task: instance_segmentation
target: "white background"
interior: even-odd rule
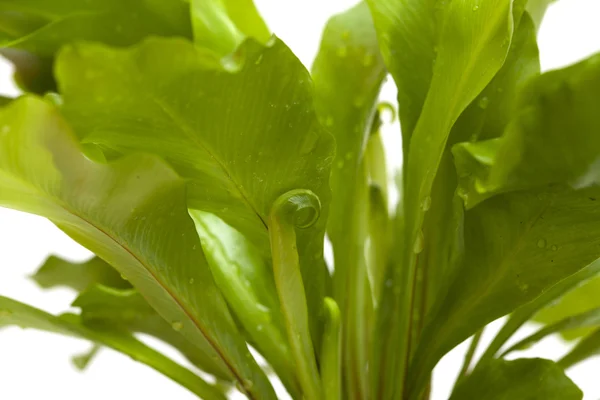
[[[104,350],[83,374],[75,370],[69,360],[70,356],[87,350],[90,346],[86,342],[40,332],[8,328],[0,332],[0,400],[31,400],[36,399],[87,400],[139,398],[150,399],[191,400],[196,398],[184,389],[149,368],[110,350]],[[90,253],[69,239],[50,223],[40,218],[0,208],[0,294],[23,301],[53,313],[65,312],[75,294],[67,289],[42,292],[28,278],[50,253],[78,261],[88,258]],[[549,9],[538,36],[543,70],[565,66],[600,50],[600,0],[561,0]],[[354,4],[354,0],[256,0],[272,30],[285,41],[307,66],[311,64],[316,52],[322,28],[329,16]],[[446,400],[467,343],[463,343],[440,362],[434,374],[433,400]],[[600,400],[600,358],[594,358],[570,370],[568,374],[586,393],[585,400]],[[538,356],[557,359],[568,350],[567,345],[554,336],[518,356]],[[386,130],[385,135],[390,148],[390,157],[398,165],[400,144],[397,125]],[[17,92],[10,80],[10,67],[5,63],[0,63],[0,93],[12,95]],[[381,97],[389,102],[394,102],[394,87],[389,81]],[[497,320],[486,332],[483,342],[489,342],[502,322]],[[536,327],[530,324],[520,332],[519,337],[532,332]]]

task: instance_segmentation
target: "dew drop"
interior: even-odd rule
[[[329,127],[333,126],[334,122],[334,120],[332,116],[328,116],[325,121],[325,125],[328,127]]]
[[[432,200],[430,196],[428,196],[422,201],[421,206],[422,210],[425,212],[429,210],[431,206]]]
[[[486,109],[489,105],[490,101],[488,97],[485,97],[481,98],[478,104],[481,109]]]
[[[343,46],[341,47],[339,47],[336,52],[339,57],[346,57],[348,52],[347,47]]]
[[[339,160],[337,163],[337,167],[340,169],[344,167],[344,162],[343,160]]]
[[[558,246],[556,245],[552,245],[551,248],[553,251],[557,251],[558,250]]]
[[[259,331],[259,332],[263,330],[263,325],[261,324],[260,323],[257,327],[257,331]]]
[[[128,281],[127,277],[123,274],[121,274],[121,278],[126,281]]]
[[[479,5],[475,5],[472,10],[474,11],[478,11],[479,9]]]
[[[190,278],[189,280],[189,284],[194,284],[195,280],[194,278]]]
[[[413,246],[413,252],[416,254],[418,254],[422,252],[424,248],[424,236],[421,230],[419,232]]]
[[[181,331],[183,327],[183,323],[178,321],[172,323],[172,328],[176,331]]]
[[[538,248],[541,248],[542,249],[546,247],[547,243],[545,239],[539,239],[537,243]]]
[[[345,159],[347,160],[351,160],[353,156],[353,153],[351,152],[349,152],[345,154]]]

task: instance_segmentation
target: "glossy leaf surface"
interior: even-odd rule
[[[184,182],[160,160],[149,156],[134,156],[109,164],[98,164],[84,157],[78,148],[72,131],[54,107],[35,97],[24,97],[1,111],[0,118],[2,128],[0,151],[0,205],[45,216],[73,238],[117,268],[145,297],[151,306],[191,341],[208,341],[216,356],[224,361],[230,373],[244,385],[251,397],[274,398],[271,386],[252,358],[227,309],[227,305],[216,287],[201,250],[199,240],[187,211]]]

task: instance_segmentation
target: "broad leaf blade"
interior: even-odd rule
[[[551,400],[580,400],[584,397],[581,391],[564,373],[561,368],[551,361],[540,359],[520,359],[512,361],[495,360],[477,369],[470,375],[460,382],[449,400],[468,400],[475,399],[498,400],[536,400],[540,399]]]
[[[190,371],[182,367],[165,356],[142,343],[129,334],[116,330],[91,330],[82,325],[78,315],[67,314],[57,317],[14,300],[0,296],[0,328],[13,325],[19,326],[23,328],[30,328],[87,339],[97,344],[111,348],[147,365],[182,385],[203,399],[212,400],[224,400],[225,396],[216,388],[208,384]]]
[[[278,40],[268,48],[251,41],[245,42],[236,54],[241,63],[233,71],[222,68],[213,55],[184,40],[150,39],[138,46],[124,51],[99,45],[85,44],[66,48],[59,57],[57,71],[66,114],[84,140],[121,153],[142,151],[160,155],[173,165],[180,174],[189,179],[188,202],[191,208],[213,213],[243,234],[266,255],[270,250],[267,227],[268,213],[276,198],[293,188],[309,189],[318,196],[322,205],[321,218],[313,227],[298,232],[298,246],[311,317],[312,334],[318,338],[317,318],[321,315],[327,273],[322,257],[323,239],[330,194],[328,184],[329,166],[333,157],[333,141],[318,123],[312,105],[312,84],[307,71],[283,43]]]
[[[82,40],[98,41],[109,44],[122,46],[137,43],[148,35],[192,37],[192,30],[188,6],[184,0],[163,1],[159,0],[130,0],[126,1],[110,0],[0,0],[0,29],[8,33],[0,45],[4,48],[1,53],[16,65],[15,77],[18,84],[25,90],[41,93],[55,89],[56,85],[52,76],[52,60],[55,54],[62,45]]]
[[[600,82],[600,69],[597,56],[574,67],[545,74],[533,80],[524,92],[519,103],[521,111],[509,125],[498,146],[487,146],[486,142],[456,145],[454,153],[460,175],[467,184],[460,192],[470,206],[471,196],[479,195],[479,204],[467,212],[465,218],[465,260],[440,309],[430,321],[429,338],[430,346],[419,356],[417,365],[426,364],[429,357],[436,361],[446,352],[489,322],[538,297],[545,291],[589,264],[600,256],[600,208],[595,200],[600,194],[600,188],[593,186],[571,188],[572,180],[592,166],[600,150],[600,145],[594,132],[598,132],[597,93]],[[506,192],[481,202],[482,198]],[[471,184],[479,178],[483,177],[479,184]],[[471,158],[469,162],[464,162],[465,155]]]
[[[566,355],[558,361],[558,365],[563,368],[567,369],[585,360],[586,359],[600,354],[600,329],[599,329],[583,339]]]
[[[34,97],[25,97],[0,111],[0,123],[3,127],[0,142],[0,205],[46,216],[73,238],[107,261],[125,275],[155,309],[189,340],[208,340],[215,352],[252,397],[273,398],[274,394],[266,377],[253,360],[227,309],[226,304],[215,285],[201,250],[199,240],[187,211],[184,181],[158,159],[148,156],[132,156],[111,164],[97,164],[82,155],[69,127],[52,106]]]

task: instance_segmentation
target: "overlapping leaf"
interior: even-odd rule
[[[227,397],[216,388],[208,384],[193,373],[142,343],[126,332],[112,329],[106,330],[92,330],[84,326],[81,322],[79,316],[68,314],[57,317],[19,302],[0,296],[0,328],[15,325],[24,328],[31,328],[86,339],[98,344],[111,348],[151,367],[182,385],[203,399],[210,400],[223,400]]]
[[[138,42],[149,35],[192,37],[192,30],[188,3],[182,0],[167,1],[157,0],[135,0],[131,1],[105,0],[1,0],[0,5],[0,30],[5,33],[1,46],[7,48],[2,53],[14,62],[17,68],[17,80],[25,89],[40,92],[53,89],[54,83],[51,74],[51,59],[62,45],[82,40],[91,40],[119,46],[131,45]]]
[[[329,166],[333,158],[332,140],[319,124],[312,107],[312,84],[308,73],[285,45],[278,40],[268,48],[247,40],[235,55],[240,62],[233,70],[222,67],[212,54],[183,40],[151,39],[138,46],[124,51],[90,43],[65,48],[57,61],[57,75],[64,100],[64,111],[84,141],[120,153],[143,151],[160,155],[173,165],[181,175],[189,179],[188,202],[191,208],[213,213],[246,236],[264,253],[268,254],[267,216],[275,198],[294,188],[309,189],[319,197],[322,207],[320,220],[312,228],[298,231],[298,247],[311,315],[313,334],[318,337],[316,320],[322,313],[326,271],[322,256],[323,237],[330,195],[328,185]]]
[[[69,127],[52,106],[35,97],[24,97],[0,111],[0,205],[46,216],[73,238],[113,265],[140,291],[151,306],[191,342],[208,342],[215,356],[223,361],[230,372],[252,398],[274,398],[274,393],[266,377],[252,358],[228,311],[226,304],[214,283],[200,247],[200,242],[187,212],[184,181],[162,162],[151,156],[132,156],[107,165],[95,163],[81,154]]]
[[[333,197],[328,232],[333,247],[335,263],[334,294],[340,306],[344,328],[344,355],[349,377],[347,381],[348,390],[359,392],[364,396],[368,390],[368,376],[365,372],[368,361],[372,325],[368,321],[373,308],[367,271],[364,248],[368,233],[367,226],[367,217],[369,197],[367,165],[364,154],[375,110],[375,103],[386,72],[379,49],[373,23],[366,3],[360,3],[353,8],[330,19],[324,32],[318,55],[312,68],[315,85],[315,102],[321,121],[331,132],[336,139],[337,153],[331,176]]]
[[[600,146],[596,134],[600,129],[597,112],[600,77],[598,55],[575,66],[543,75],[533,80],[521,96],[519,113],[509,125],[503,138],[493,140],[496,145],[490,147],[488,142],[459,144],[454,150],[458,169],[463,185],[461,193],[468,207],[473,207],[465,215],[465,260],[441,308],[432,320],[429,339],[436,337],[417,359],[417,366],[427,364],[430,357],[435,360],[487,323],[532,300],[560,281],[582,269],[600,256],[600,209],[596,200],[600,195],[600,188],[593,183]],[[482,201],[495,193],[505,193]]]

